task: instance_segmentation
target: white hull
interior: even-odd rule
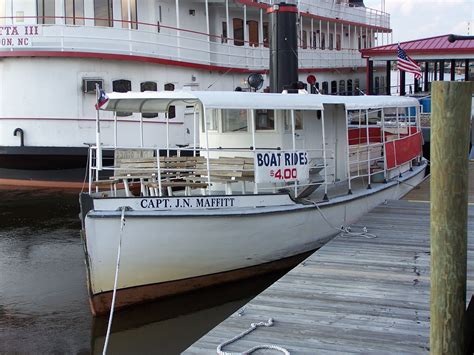
[[[126,222],[122,238],[121,262],[117,290],[211,275],[247,268],[293,256],[319,248],[339,232],[334,228],[355,222],[364,214],[387,199],[398,199],[423,180],[425,165],[415,168],[414,172],[406,172],[402,180],[407,183],[376,184],[373,188],[352,195],[335,198],[328,202],[319,204],[320,211],[313,205],[303,205],[295,203],[291,206],[276,207],[242,208],[207,210],[202,214],[199,210],[185,211],[126,211]],[[92,211],[85,217],[86,242],[91,296],[111,291],[113,286],[120,226],[120,211],[111,212],[123,206],[123,200],[117,199],[116,204],[108,211]],[[282,198],[278,195],[266,197]],[[132,198],[139,201],[144,198]]]

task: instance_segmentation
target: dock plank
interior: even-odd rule
[[[247,329],[252,322],[266,321],[271,317],[276,321],[273,327],[261,328],[225,348],[228,352],[242,352],[256,345],[273,344],[286,348],[293,354],[373,353],[382,354],[425,354],[429,352],[430,268],[429,204],[425,202],[429,189],[429,181],[416,194],[407,197],[411,201],[391,201],[376,208],[352,226],[354,232],[366,227],[378,237],[373,239],[350,236],[338,236],[246,305],[241,316],[234,314],[189,348],[184,354],[215,353],[218,345]],[[469,205],[468,271],[467,302],[474,293],[474,206]]]

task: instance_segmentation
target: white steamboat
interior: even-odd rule
[[[87,158],[87,146],[95,141],[94,89],[96,83],[109,92],[183,90],[215,90],[232,91],[238,87],[247,88],[246,80],[250,73],[267,73],[269,64],[269,17],[267,11],[272,1],[228,0],[185,1],[181,0],[139,1],[133,0],[4,0],[0,5],[0,183],[61,187],[81,187]],[[298,55],[300,80],[305,81],[308,75],[317,76],[314,87],[325,93],[353,95],[365,89],[365,61],[358,50],[378,44],[388,43],[390,34],[389,14],[364,7],[354,7],[351,0],[298,0]],[[144,136],[165,141],[165,116],[170,117],[169,137],[172,148],[192,142],[191,128],[184,117],[184,109],[170,107],[170,111],[145,115]],[[118,134],[123,144],[127,143],[127,133],[141,115],[125,111],[118,113]],[[103,116],[102,139],[108,145],[113,144],[114,118],[111,113]],[[383,73],[375,76],[376,88],[385,86]],[[265,75],[265,88],[270,83]]]
[[[419,123],[419,104],[416,99],[379,96],[354,97],[300,94],[272,94],[229,92],[177,92],[112,93],[104,110],[149,113],[167,111],[171,105],[183,108],[193,130],[191,147],[179,148],[141,140],[143,126],[137,123],[135,145],[123,145],[116,136],[112,146],[99,140],[90,149],[90,173],[89,192],[81,195],[81,209],[91,305],[94,314],[103,314],[110,309],[116,271],[117,276],[115,309],[216,284],[240,279],[286,266],[286,261],[320,247],[340,232],[340,227],[352,223],[373,207],[387,199],[398,199],[424,179],[426,163],[421,156],[422,140]],[[102,163],[101,155],[110,150],[116,158],[113,165]],[[120,267],[117,269],[117,250],[120,244]]]

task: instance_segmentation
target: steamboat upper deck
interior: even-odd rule
[[[258,1],[239,0],[186,2],[182,1],[138,2],[134,0],[87,0],[57,1],[54,6],[43,0],[29,3],[12,0],[0,3],[0,25],[4,30],[0,35],[0,56],[95,57],[107,59],[135,60],[218,70],[251,71],[265,71],[268,67],[269,58],[268,44],[269,34],[267,14],[270,0]],[[306,70],[362,67],[364,63],[360,56],[359,50],[388,42],[390,16],[386,13],[365,7],[353,7],[346,1],[319,0],[319,1],[298,1],[299,21],[299,54],[300,68]],[[11,35],[12,31],[18,31],[19,35]]]

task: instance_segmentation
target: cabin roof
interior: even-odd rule
[[[419,102],[413,98],[394,96],[342,96],[299,94],[276,94],[221,91],[163,91],[161,92],[142,92],[112,93],[108,94],[109,100],[101,109],[109,111],[132,112],[152,113],[157,112],[166,112],[170,105],[194,106],[201,103],[208,109],[216,108],[239,109],[265,109],[288,110],[323,110],[325,105],[333,105],[342,104],[349,110],[370,109],[388,107],[407,107],[418,106]]]

